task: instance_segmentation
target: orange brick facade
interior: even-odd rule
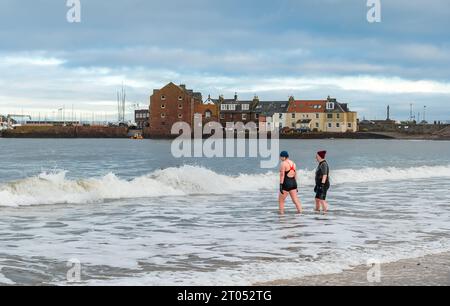
[[[209,104],[196,104],[194,108],[194,113],[197,114],[201,114],[202,116],[203,121],[203,125],[205,125],[210,122],[219,122],[219,109],[218,105],[212,104],[213,103]]]
[[[200,94],[187,89],[183,84],[179,86],[172,83],[170,83],[162,88],[154,91],[152,96],[150,98],[150,136],[160,137],[169,136],[171,135],[172,126],[177,122],[186,122],[192,126],[194,115],[196,105],[202,105],[202,98]]]

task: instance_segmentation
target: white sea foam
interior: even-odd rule
[[[5,277],[2,273],[2,271],[3,267],[1,265],[0,267],[0,285],[13,285],[16,283],[11,280]]]
[[[145,273],[139,273],[133,276],[123,278],[99,279],[89,281],[85,284],[93,286],[144,285],[159,286],[163,285],[170,286],[201,286],[206,284],[214,286],[247,286],[281,280],[293,280],[310,276],[335,274],[359,266],[366,266],[369,261],[375,261],[381,264],[396,262],[401,260],[419,258],[428,255],[440,254],[448,251],[448,244],[442,247],[441,242],[432,242],[421,248],[414,246],[402,245],[402,248],[366,250],[346,249],[343,253],[337,252],[317,261],[307,261],[299,260],[292,262],[254,262],[245,264],[236,269],[222,268],[214,271],[204,272],[193,271],[185,272],[174,272],[168,271]]]
[[[0,206],[9,206],[14,207],[46,204],[73,204],[96,203],[111,200],[127,198],[142,198],[172,196],[182,196],[200,194],[229,194],[240,192],[258,190],[271,190],[277,187],[278,174],[274,172],[261,174],[230,176],[216,173],[211,170],[200,167],[188,166],[177,168],[170,168],[156,171],[148,175],[129,180],[122,179],[111,173],[103,177],[74,180],[68,179],[65,171],[50,173],[43,173],[37,176],[5,184],[0,187]],[[442,177],[450,177],[450,166],[424,166],[409,168],[388,168],[342,169],[333,171],[331,175],[333,184],[359,183],[383,181],[398,181],[416,179],[424,179]],[[301,185],[311,186],[314,181],[314,171],[306,170],[299,170],[299,180]]]

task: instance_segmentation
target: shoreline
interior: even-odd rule
[[[258,283],[257,286],[354,286],[450,286],[450,252],[435,254],[417,258],[401,260],[394,262],[381,264],[381,282],[377,283],[376,282],[370,283],[367,279],[367,274],[370,268],[366,266],[358,266],[354,268],[346,270],[340,273],[324,275],[309,276],[296,279],[284,280],[280,280],[264,283]]]
[[[280,135],[279,140],[331,140],[342,139],[365,140],[422,140],[445,141],[449,141],[450,137],[440,137],[433,135],[423,134],[414,134],[410,135],[381,133],[374,133],[359,132],[355,133],[327,133],[311,134],[289,135]],[[9,139],[131,139],[127,132],[118,130],[111,132],[103,130],[103,131],[67,134],[53,133],[13,133],[9,132],[5,133],[0,133],[0,138]],[[144,136],[144,139],[155,140],[173,140],[179,137],[177,136],[170,137],[168,136]],[[203,139],[208,139],[211,135],[203,135]],[[270,135],[268,137],[270,140]]]

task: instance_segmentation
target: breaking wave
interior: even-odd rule
[[[129,180],[122,179],[111,173],[102,177],[73,180],[67,178],[65,171],[49,173],[43,173],[37,176],[5,184],[0,186],[0,206],[9,206],[13,207],[46,204],[72,204],[95,203],[126,198],[143,198],[173,196],[182,196],[202,194],[228,194],[256,190],[276,190],[278,183],[278,173],[270,172],[263,174],[243,174],[236,176],[223,175],[202,167],[185,166],[178,168],[170,168],[156,171],[150,174]],[[425,166],[410,168],[390,168],[340,169],[332,172],[332,184],[358,183],[384,181],[400,181],[409,179],[423,179],[439,177],[450,177],[450,166]],[[301,185],[306,186],[313,185],[314,177],[314,171],[300,170],[298,174]]]

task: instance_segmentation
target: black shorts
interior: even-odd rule
[[[326,200],[327,196],[327,192],[328,192],[330,186],[328,185],[327,185],[321,190],[317,185],[315,189],[316,194],[315,198],[321,200]]]
[[[287,178],[284,183],[283,186],[283,191],[285,191],[289,192],[293,190],[297,190],[298,188],[297,181],[293,178]]]

